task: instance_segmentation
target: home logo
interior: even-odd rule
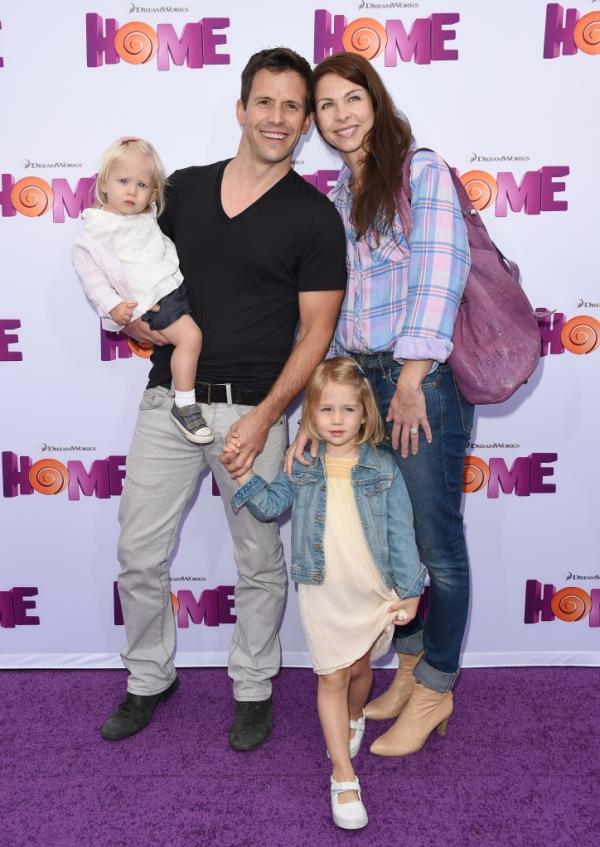
[[[547,4],[546,11],[543,57],[547,59],[553,59],[563,55],[575,55],[579,50],[589,55],[596,55],[600,53],[600,9],[590,12],[581,17],[577,8],[567,8],[566,13],[562,6],[556,3]]]
[[[516,458],[509,469],[504,459],[497,457],[491,458],[486,461],[476,455],[469,455],[464,459],[463,480],[463,492],[472,493],[486,489],[487,497],[491,499],[498,499],[501,491],[506,494],[513,493],[517,496],[529,496],[533,494],[556,493],[555,483],[544,482],[544,477],[554,476],[554,468],[546,466],[557,462],[558,453],[533,453],[529,456]]]
[[[127,336],[121,332],[110,332],[100,327],[100,355],[101,361],[113,361],[118,358],[123,359],[127,359],[135,355],[141,358],[147,359],[152,355],[153,347],[147,348],[143,347],[134,339]]]
[[[34,587],[15,587],[11,589],[0,591],[0,628],[13,628],[24,625],[40,625],[40,620],[38,616],[28,614],[29,611],[36,608],[36,601],[24,599],[38,595],[38,588]]]
[[[537,308],[536,313],[541,339],[541,356],[562,354],[566,350],[577,355],[582,355],[594,352],[600,345],[600,320],[592,316],[586,315],[576,316],[568,319],[564,313],[553,311],[543,308]]]
[[[218,586],[213,589],[204,589],[200,594],[197,601],[191,590],[183,589],[170,594],[173,611],[178,628],[189,628],[190,619],[193,624],[203,624],[210,627],[214,627],[224,624],[234,624],[237,618],[233,610],[235,605],[234,586]],[[118,588],[118,582],[113,582],[114,624],[118,626],[123,625],[124,621]]]
[[[308,182],[316,188],[326,196],[335,185],[339,176],[340,170],[320,170],[312,174],[307,174],[303,175],[304,180]]]
[[[44,458],[33,462],[29,456],[20,456],[10,451],[2,451],[3,497],[10,498],[20,495],[30,495],[36,492],[43,495],[56,495],[67,489],[68,500],[79,500],[81,494],[87,497],[94,496],[100,499],[107,499],[113,496],[120,496],[125,473],[126,456],[122,455],[109,456],[105,459],[92,461],[88,471],[80,460],[69,460],[65,463],[51,458]]]
[[[458,13],[435,13],[426,18],[416,19],[408,32],[402,20],[387,20],[385,26],[377,20],[366,17],[357,19],[349,23],[344,15],[332,15],[328,10],[315,10],[314,29],[314,62],[318,63],[328,56],[343,51],[353,52],[370,60],[383,53],[385,67],[397,67],[398,56],[402,62],[414,62],[418,64],[428,64],[434,61],[450,61],[459,59],[458,50],[446,48],[445,42],[456,40],[456,30],[449,27],[461,21]]]
[[[227,43],[226,35],[215,31],[230,27],[230,18],[205,18],[185,25],[179,37],[173,26],[167,23],[157,24],[155,28],[143,22],[131,21],[120,27],[115,18],[107,18],[105,22],[97,13],[87,13],[86,21],[87,67],[99,67],[105,64],[117,64],[122,59],[129,64],[137,65],[149,63],[156,55],[158,71],[170,70],[170,63],[179,66],[186,64],[189,68],[201,68],[207,65],[230,65],[230,54],[217,52],[217,47]]]
[[[600,589],[592,589],[589,593],[581,588],[576,586],[565,587],[557,591],[554,585],[548,584],[542,585],[539,581],[531,579],[526,581],[524,623],[531,624],[553,621],[557,618],[566,623],[579,622],[588,616],[588,625],[593,628],[600,627]]]
[[[570,170],[568,166],[547,166],[535,171],[527,171],[519,183],[511,171],[499,172],[494,176],[489,172],[481,170],[470,170],[459,176],[474,207],[481,211],[493,205],[496,217],[507,216],[509,206],[513,212],[523,211],[529,215],[550,211],[567,211],[568,201],[554,199],[554,194],[565,191],[565,181],[558,181],[558,177],[568,176]],[[339,170],[319,170],[312,174],[304,174],[303,178],[326,195],[335,185],[339,175]]]
[[[23,361],[23,355],[21,351],[8,349],[19,342],[19,335],[12,331],[20,329],[21,325],[20,320],[14,319],[0,319],[0,362],[5,361]]]
[[[525,214],[534,215],[550,211],[567,211],[568,201],[556,199],[554,195],[565,191],[566,183],[559,180],[570,173],[569,166],[544,166],[537,170],[526,171],[519,183],[512,171],[500,171],[494,176],[487,171],[476,169],[463,173],[460,178],[474,207],[480,212],[493,205],[496,217],[503,217],[507,215],[509,206],[514,213],[523,210]]]
[[[18,213],[27,217],[40,217],[51,210],[54,223],[65,223],[65,213],[71,218],[77,218],[83,210],[93,205],[96,176],[79,178],[76,183],[74,191],[66,179],[62,178],[53,179],[49,182],[38,177],[28,176],[15,181],[13,175],[4,172],[1,176],[0,203],[2,217],[12,217]]]

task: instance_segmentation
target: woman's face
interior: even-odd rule
[[[323,76],[317,84],[315,92],[316,109],[315,116],[320,132],[327,143],[339,151],[347,161],[357,157],[363,157],[365,137],[374,124],[374,111],[370,95],[365,88],[334,74],[330,73]]]

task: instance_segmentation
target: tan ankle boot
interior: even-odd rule
[[[430,689],[419,683],[415,683],[413,693],[397,721],[389,730],[374,741],[370,748],[372,754],[384,756],[401,756],[411,754],[421,749],[432,731],[436,728],[441,736],[445,734],[448,721],[453,711],[452,691],[438,692]]]
[[[386,720],[398,717],[403,708],[411,696],[415,682],[413,675],[413,670],[421,657],[422,653],[417,656],[405,654],[399,654],[399,667],[389,688],[381,695],[366,705],[364,709],[365,717],[370,720]]]

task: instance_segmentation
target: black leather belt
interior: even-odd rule
[[[216,403],[229,403],[254,406],[259,404],[266,397],[268,392],[262,392],[258,390],[246,389],[230,384],[195,383],[195,390],[197,402],[209,404]]]

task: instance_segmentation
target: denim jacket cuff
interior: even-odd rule
[[[406,599],[419,596],[423,594],[427,572],[425,566],[421,566],[421,570],[419,574],[405,591],[397,585],[396,588],[396,592],[401,599]]]
[[[231,499],[231,506],[234,514],[237,514],[255,494],[266,487],[266,481],[257,475],[253,475],[235,494]]]

